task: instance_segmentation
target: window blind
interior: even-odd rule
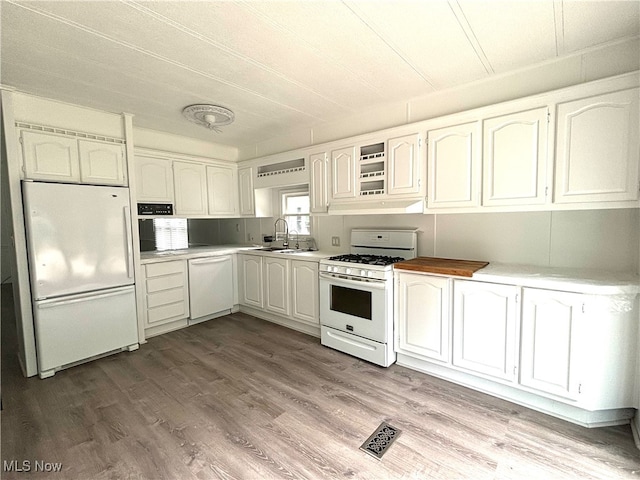
[[[187,219],[171,218],[155,218],[153,220],[155,240],[157,250],[164,250],[188,248],[188,236]]]

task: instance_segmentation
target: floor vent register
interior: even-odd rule
[[[374,432],[360,447],[360,449],[373,456],[378,459],[381,459],[384,454],[401,433],[400,430],[384,422],[374,431]]]

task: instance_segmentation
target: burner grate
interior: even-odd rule
[[[400,430],[384,422],[374,431],[374,432],[360,447],[360,449],[373,456],[378,459],[381,459],[384,454],[401,433]]]
[[[355,254],[347,254],[330,257],[327,259],[329,260],[353,263],[364,264],[382,266],[386,266],[404,260],[404,257],[398,257],[379,255]]]

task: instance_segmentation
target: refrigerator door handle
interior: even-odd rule
[[[132,247],[131,216],[129,206],[123,207],[125,227],[125,240],[126,244],[127,266],[127,274],[128,278],[133,278],[134,274],[133,257]]]
[[[54,298],[35,302],[38,309],[51,308],[78,303],[115,296],[127,294],[131,291],[132,287],[129,286],[102,293],[92,292],[75,295],[64,298]]]

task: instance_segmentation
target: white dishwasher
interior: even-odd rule
[[[233,306],[233,285],[234,281],[232,255],[222,255],[188,260],[190,312],[190,319],[197,321],[203,317],[208,317],[218,313],[229,313]]]

